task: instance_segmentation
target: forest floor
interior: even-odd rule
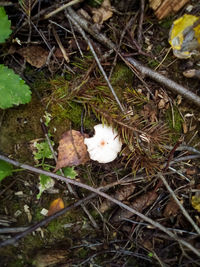
[[[157,18],[147,1],[104,1],[104,6],[98,1],[64,1],[72,4],[63,10],[60,1],[29,1],[24,0],[5,3],[5,9],[12,26],[12,34],[0,48],[1,54],[0,61],[20,75],[31,88],[32,97],[29,103],[0,110],[0,159],[14,160],[12,173],[0,182],[0,266],[200,266],[200,175],[199,160],[200,156],[199,111],[199,76],[200,65],[199,56],[182,59],[175,57],[169,43],[169,34],[173,21],[187,13],[197,17],[200,11],[199,0],[192,1],[177,12],[161,20]],[[101,154],[97,147],[96,155],[101,157],[100,162],[90,159],[83,139],[94,136],[94,126],[102,123],[115,129],[123,147],[114,161],[106,163],[107,151]],[[185,77],[191,69],[196,71],[192,78]],[[186,88],[189,97],[180,90]],[[177,82],[174,86],[171,81]]]

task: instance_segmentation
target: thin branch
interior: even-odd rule
[[[48,132],[47,128],[42,119],[40,119],[42,129],[45,135],[45,137],[47,141],[52,154],[55,161],[57,164],[57,157],[55,152],[51,144],[50,137],[49,139]],[[98,229],[98,227],[95,221],[89,212],[84,204],[81,204],[81,206],[84,211],[90,220],[94,227],[94,228]],[[76,192],[69,183],[65,183],[67,184],[67,187],[70,193],[75,196],[76,199],[79,199],[78,194]],[[62,176],[65,176],[61,168],[60,171],[60,172]]]
[[[177,158],[175,158],[175,159],[171,161],[169,165],[171,166],[173,164],[178,162],[187,161],[195,159],[200,158],[200,155],[198,154],[196,155],[190,155]]]
[[[69,22],[71,30],[73,36],[77,47],[82,58],[84,57],[84,56],[79,44],[74,31],[73,26],[70,20],[69,21]]]
[[[97,56],[95,51],[90,41],[87,37],[84,31],[83,30],[75,20],[66,12],[66,15],[68,19],[72,21],[72,22],[77,28],[81,34],[88,44],[93,55],[97,64],[107,83],[109,88],[111,91],[122,112],[124,113],[124,109],[117,96],[107,76],[100,62],[100,61]]]
[[[198,234],[200,235],[200,230],[199,228],[193,220],[189,214],[185,209],[178,199],[177,198],[175,194],[167,182],[164,176],[160,173],[159,172],[159,176],[162,181],[173,198],[183,213],[183,214],[191,224]]]
[[[97,194],[90,194],[89,196],[83,199],[78,201],[71,205],[57,212],[52,215],[47,217],[39,222],[29,227],[24,231],[16,235],[12,238],[6,240],[0,243],[0,247],[5,247],[3,246],[11,245],[15,244],[18,240],[24,237],[30,233],[34,231],[40,227],[44,226],[53,220],[71,210],[72,209],[77,207],[85,202],[86,202],[93,198]]]
[[[181,95],[190,101],[194,103],[200,107],[200,97],[195,94],[191,91],[182,86],[170,79],[147,67],[141,64],[141,63],[134,59],[130,57],[124,57],[124,61],[131,67],[132,66],[141,72],[141,74],[151,78],[156,81],[165,86],[171,90]]]
[[[55,38],[62,53],[64,58],[68,64],[70,62],[69,58],[64,47],[63,46],[59,36],[56,31],[54,27],[52,25],[52,30]]]
[[[47,19],[55,15],[68,7],[76,4],[82,2],[82,0],[73,0],[65,4],[60,6],[60,7],[56,9],[44,16],[44,19]]]
[[[177,149],[176,147],[176,151],[188,151],[196,154],[200,154],[200,151],[193,147],[181,145],[181,147],[180,145]],[[174,147],[165,145],[164,147],[168,149],[172,149]]]
[[[141,45],[142,39],[142,27],[144,16],[145,0],[141,0],[140,3],[140,15],[138,29],[138,35],[137,33],[138,37],[138,44]]]
[[[91,34],[94,38],[103,44],[111,49],[116,50],[117,48],[115,44],[111,41],[104,35],[96,30],[95,29],[94,25],[93,25],[88,21],[82,17],[77,14],[71,7],[68,7],[67,10],[70,15],[78,24],[83,29],[87,32]]]
[[[200,107],[200,97],[195,94],[186,88],[182,86],[170,79],[169,79],[155,71],[154,71],[147,67],[142,64],[136,60],[130,57],[125,57],[125,55],[120,55],[127,65],[131,68],[131,65],[136,69],[142,73],[140,74],[142,74],[149,77],[173,91],[181,95],[198,106]],[[70,7],[67,9],[69,13],[78,24],[79,25],[87,32],[91,34],[94,38],[111,49],[115,50],[117,53],[117,46],[105,36],[101,33],[97,32],[93,29],[92,24],[87,21],[81,17]]]
[[[175,234],[170,231],[165,227],[159,223],[151,219],[134,209],[125,204],[120,201],[115,199],[107,194],[103,192],[99,189],[94,188],[86,184],[84,184],[75,180],[68,178],[63,177],[54,173],[53,173],[36,168],[26,164],[22,164],[16,161],[10,159],[5,156],[1,155],[0,156],[0,160],[2,160],[14,165],[14,166],[23,168],[24,169],[37,173],[46,175],[61,181],[67,182],[74,185],[92,192],[101,196],[113,202],[122,208],[127,210],[131,212],[150,224],[169,235],[172,238],[181,244],[189,249],[195,254],[200,257],[200,251],[195,248],[190,244],[184,240],[181,239]],[[74,205],[76,204],[76,206],[78,202],[77,201]],[[58,212],[62,212],[64,210],[62,210]],[[7,240],[8,241],[7,246],[9,243],[9,241]],[[2,241],[1,246],[3,242]]]

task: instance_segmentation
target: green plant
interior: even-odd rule
[[[12,31],[11,32],[10,26],[11,28],[11,23],[9,19],[8,21],[8,17],[3,7],[0,7],[0,43],[4,43],[7,38],[8,38]]]
[[[34,146],[35,150],[33,151],[34,159],[35,161],[39,163],[37,166],[41,166],[44,170],[49,171],[50,171],[55,168],[54,167],[46,163],[47,158],[48,159],[53,159],[53,157],[52,152],[48,143],[47,140],[40,142],[34,142]],[[39,182],[38,189],[39,187],[39,192],[37,195],[37,199],[40,199],[41,196],[44,191],[54,187],[55,181],[49,176],[43,175],[45,174],[40,174],[39,177]],[[65,176],[66,177],[73,179],[77,176],[77,172],[74,169],[74,167],[66,167],[62,169]],[[46,112],[45,111],[44,119],[44,123],[47,127],[52,117],[50,113]],[[62,175],[62,174],[59,169],[56,173],[60,175]],[[50,140],[52,148],[54,146],[54,142]],[[51,135],[49,131],[48,135],[50,139]]]
[[[21,79],[19,75],[15,74],[13,70],[3,65],[0,65],[0,108],[4,109],[9,108],[15,105],[23,104],[28,103],[31,99],[31,92],[28,85],[26,85],[24,81]]]
[[[43,169],[47,171],[50,171],[53,167],[45,163],[45,159],[52,159],[53,157],[52,153],[50,149],[47,141],[44,141],[40,143],[36,142],[34,143],[34,147],[38,150],[33,152],[34,156],[34,158],[36,161],[41,160],[41,164],[37,165],[40,166],[42,166]],[[39,177],[39,184],[38,189],[39,187],[39,192],[37,195],[37,199],[39,199],[44,191],[54,187],[55,181],[50,177],[43,174],[40,174]],[[77,173],[74,169],[74,167],[65,167],[67,168],[63,168],[63,172],[66,177],[73,179],[76,177]],[[62,175],[60,171],[55,172],[60,175]],[[52,140],[51,143],[52,147],[54,144],[54,143]]]
[[[0,67],[0,108],[4,109],[9,108],[15,105],[23,104],[28,103],[31,99],[31,92],[29,86],[25,84],[25,82],[21,79],[19,75],[15,74],[13,70],[1,64]],[[11,22],[9,21],[5,11],[3,7],[0,7],[0,43],[4,43],[11,33],[12,32],[10,28],[11,24]]]
[[[0,160],[0,181],[1,181],[6,177],[12,174],[13,170],[13,166],[10,164],[2,160]]]

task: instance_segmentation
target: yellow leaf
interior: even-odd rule
[[[51,202],[48,213],[48,216],[52,215],[60,210],[64,208],[64,203],[62,199],[60,198],[59,198],[55,199],[55,200]]]
[[[194,54],[198,54],[198,51],[200,47],[200,17],[195,16],[193,15],[185,14],[185,15],[174,21],[169,34],[169,42],[173,49],[174,55],[180,58],[188,58],[192,55]]]
[[[199,213],[200,211],[200,196],[192,196],[192,200],[191,201],[193,208],[197,210]]]

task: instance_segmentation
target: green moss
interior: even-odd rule
[[[148,66],[153,69],[154,68],[158,66],[159,64],[160,63],[156,60],[153,59],[148,61]]]
[[[65,238],[70,237],[71,239],[71,228],[65,228],[64,225],[70,223],[75,223],[80,220],[80,216],[82,216],[82,213],[79,211],[73,210],[69,212],[68,211],[65,215],[58,217],[60,218],[55,219],[48,224],[46,229],[49,234],[49,240],[51,240],[51,242],[55,240],[62,240]]]
[[[171,130],[172,130],[173,134],[172,135],[172,140],[177,141],[180,136],[182,132],[182,127],[183,119],[180,114],[177,108],[175,107],[174,106],[173,115],[172,117],[172,111],[171,109],[167,110],[165,114],[166,120],[166,122]]]
[[[133,83],[133,74],[131,70],[126,66],[123,64],[117,64],[114,69],[113,74],[111,78],[111,82],[113,85],[114,86],[118,86],[123,88],[126,87],[130,86],[131,87]]]
[[[171,25],[172,25],[173,21],[172,17],[168,17],[165,19],[161,20],[159,24],[160,24],[161,27],[165,29],[170,29]]]
[[[19,107],[6,110],[6,116],[5,116],[1,127],[1,131],[0,146],[2,151],[6,154],[15,154],[19,161],[27,162],[25,161],[29,160],[30,161],[31,155],[29,147],[29,141],[43,136],[41,128],[40,119],[44,113],[44,108],[35,96],[33,96],[32,101],[28,105],[20,106]],[[16,148],[17,145],[17,150]]]
[[[51,236],[50,238],[56,240],[62,240],[65,236],[65,230],[63,226],[64,222],[63,223],[63,219],[59,218],[59,219],[54,220],[50,223],[49,224],[47,228],[48,232],[52,235]]]
[[[85,248],[81,248],[77,250],[76,253],[76,257],[79,258],[85,259],[86,258],[88,254],[88,250]]]
[[[86,3],[91,6],[96,8],[100,7],[100,6],[103,1],[104,0],[86,0]]]
[[[35,210],[33,206],[32,209],[34,209],[33,220],[33,221],[37,222],[43,219],[44,219],[44,217],[41,213],[41,207],[36,207]]]
[[[163,45],[162,47],[159,43],[154,49],[156,54],[159,54],[163,48]],[[158,61],[155,62],[160,63]]]
[[[22,259],[18,259],[14,260],[14,261],[9,263],[9,267],[23,267],[24,265],[24,260]]]

